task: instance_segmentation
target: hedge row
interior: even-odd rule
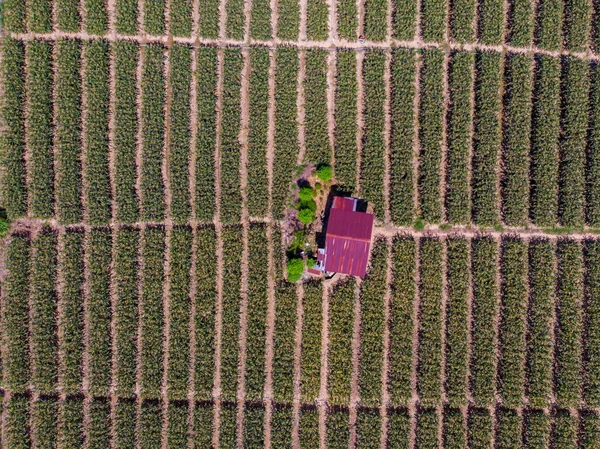
[[[272,38],[271,9],[271,5],[269,0],[260,0],[252,2],[252,7],[250,21],[250,35],[253,39],[265,41]],[[217,12],[217,23],[218,21],[218,10]]]
[[[563,31],[564,1],[546,1],[540,3],[537,12],[537,22],[535,32],[535,45],[543,49],[556,51],[561,49],[563,40]]]
[[[138,4],[136,0],[116,0],[115,24],[115,28],[118,33],[126,35],[135,35],[138,31]]]
[[[111,340],[110,329],[111,325],[110,272],[112,257],[112,236],[109,228],[94,228],[87,235],[86,263],[87,277],[87,287],[89,291],[86,300],[87,304],[86,308],[88,341],[86,349],[88,353],[88,376],[90,393],[95,396],[108,396],[111,380]]]
[[[585,325],[584,336],[584,380],[583,397],[585,404],[589,407],[597,407],[600,403],[600,286],[600,242],[593,240],[585,241],[584,248],[585,276],[585,291],[584,308],[585,316],[584,321]]]
[[[503,42],[504,20],[505,13],[504,8],[504,2],[501,0],[483,0],[478,6],[479,17],[478,18],[478,28],[477,32],[479,40],[486,45],[498,45]]]
[[[52,58],[53,44],[45,41],[34,40],[26,44],[25,50],[26,62],[26,119],[25,138],[29,156],[27,161],[28,189],[29,196],[28,205],[30,216],[37,218],[48,218],[52,216],[54,211],[54,181],[53,158],[53,132],[52,89],[53,78],[52,65]]]
[[[330,409],[327,414],[326,427],[326,444],[329,449],[344,449],[349,446],[350,432],[348,412],[342,409]]]
[[[295,342],[294,336],[296,323],[296,318],[297,298],[295,284],[280,283],[275,290],[275,323],[273,349],[274,351],[273,368],[273,395],[275,400],[281,402],[292,402],[294,393],[293,383]]]
[[[107,33],[108,29],[108,4],[107,0],[84,0],[83,5],[84,16],[83,19],[83,28],[86,33],[93,35],[103,35]]]
[[[49,228],[44,227],[32,244],[32,257],[30,263],[30,301],[29,346],[31,385],[34,390],[47,395],[57,390],[57,340],[58,336],[56,319],[57,311],[57,293],[56,289],[57,265],[57,232]]]
[[[242,245],[242,232],[240,227],[227,227],[222,229],[223,253],[223,273],[228,277],[224,286],[222,296],[222,323],[221,340],[229,343],[222,346],[221,361],[221,386],[224,399],[229,400],[235,400],[237,391],[238,367],[239,360],[238,349],[240,314],[240,288]]]
[[[164,147],[165,125],[164,111],[165,103],[164,55],[164,47],[156,45],[150,45],[141,49],[143,61],[141,87],[141,143],[143,151],[140,183],[141,187],[141,219],[149,221],[162,221],[165,215],[164,183],[162,176],[162,160]]]
[[[385,41],[387,37],[387,18],[388,2],[384,0],[367,0],[364,4],[364,34],[366,38],[371,41]]]
[[[322,311],[323,285],[319,282],[304,283],[303,312],[302,346],[301,373],[301,383],[303,402],[310,403],[319,397],[320,387],[321,359],[321,337],[323,316]]]
[[[589,45],[591,26],[592,12],[592,4],[586,1],[578,0],[566,0],[564,7],[564,45],[569,51],[583,52],[587,51]]]
[[[197,107],[198,115],[197,119],[196,150],[196,162],[195,173],[196,177],[194,194],[195,198],[195,218],[204,221],[212,221],[215,211],[215,161],[214,157],[216,145],[216,106],[217,98],[216,94],[217,82],[217,51],[213,48],[204,47],[197,50],[197,74],[194,78],[197,92]]]
[[[290,48],[279,48],[276,53],[277,61],[277,66],[275,78],[275,101],[276,105],[275,118],[275,144],[273,166],[272,197],[272,212],[274,220],[280,220],[283,216],[284,209],[287,205],[292,174],[296,165],[298,149],[298,133],[296,117],[296,111],[298,60],[297,50]]]
[[[508,14],[507,33],[507,42],[516,47],[529,47],[532,43],[535,24],[534,15],[536,12],[531,2],[527,0],[513,0],[510,5]]]
[[[471,330],[472,340],[472,345],[470,357],[470,387],[475,405],[484,407],[494,403],[496,371],[495,351],[497,340],[495,321],[497,316],[498,308],[496,277],[498,245],[493,239],[485,236],[472,241],[472,259],[471,263],[473,295],[472,302],[472,326]]]
[[[169,347],[167,374],[167,386],[169,398],[182,400],[187,397],[189,374],[190,337],[189,329],[190,325],[190,274],[192,254],[192,245],[193,237],[191,228],[184,226],[173,228],[170,237],[169,266],[170,271],[169,302],[169,309],[170,320],[168,337]]]
[[[174,0],[170,2],[169,10],[170,20],[169,19],[170,26],[170,31],[173,36],[186,37],[190,37],[192,29],[192,14],[193,2],[190,0]],[[243,6],[241,10],[243,13]]]
[[[559,221],[564,226],[583,226],[584,222],[585,192],[585,157],[588,122],[589,78],[589,65],[587,61],[567,57],[563,62],[563,75],[561,93],[562,99],[561,136],[559,178]]]
[[[299,432],[300,446],[303,449],[311,449],[319,446],[319,413],[317,409],[313,407],[310,408],[306,407],[301,409],[300,414]]]
[[[308,40],[322,41],[327,40],[329,31],[328,27],[329,11],[329,6],[327,2],[323,0],[313,0],[308,2],[307,8],[306,31]]]
[[[356,179],[357,126],[356,122],[357,114],[357,93],[358,89],[357,76],[357,67],[356,52],[347,50],[341,50],[337,52],[337,68],[335,102],[335,124],[334,139],[335,173],[336,181],[350,191],[354,190]]]
[[[600,178],[596,175],[600,169],[600,67],[596,64],[591,64],[590,83],[589,110],[590,111],[587,142],[586,167],[586,195],[585,218],[586,223],[593,227],[600,227]]]
[[[472,212],[473,220],[477,225],[492,226],[498,223],[497,173],[498,161],[501,149],[501,128],[500,117],[498,113],[501,109],[501,99],[500,90],[502,82],[502,55],[498,53],[478,53],[476,57],[475,101],[472,170],[472,196],[473,208]]]
[[[163,329],[164,322],[163,309],[163,285],[165,278],[164,268],[165,250],[165,230],[159,227],[144,229],[141,241],[141,251],[143,262],[143,269],[140,277],[142,294],[140,299],[141,303],[141,311],[140,322],[142,338],[140,356],[140,384],[141,389],[140,394],[143,398],[159,397],[162,383]]]
[[[455,41],[463,43],[469,42],[473,42],[475,38],[474,20],[477,10],[477,3],[473,0],[456,0],[451,3],[450,22],[450,37]]]
[[[560,240],[557,245],[558,273],[555,336],[555,350],[554,375],[556,402],[560,407],[576,407],[580,400],[580,388],[582,380],[582,355],[581,350],[583,321],[582,312],[583,284],[583,269],[582,248],[578,242],[566,240]]]
[[[144,4],[144,8],[143,27],[146,34],[160,36],[165,34],[165,16],[166,4],[165,0],[154,0]],[[217,27],[218,25],[218,18],[217,21]]]
[[[248,228],[248,285],[247,298],[248,302],[247,311],[246,362],[246,372],[245,379],[246,399],[251,400],[258,400],[262,399],[265,380],[265,352],[267,309],[268,271],[268,249],[265,244],[266,240],[266,225],[254,223]]]
[[[239,135],[241,111],[240,100],[240,80],[243,63],[241,52],[237,49],[224,49],[223,74],[223,85],[221,103],[222,118],[221,123],[221,145],[220,149],[221,181],[221,202],[220,209],[221,221],[226,223],[239,222],[241,214],[241,201],[239,167],[240,163],[240,152]]]
[[[467,395],[469,344],[468,339],[469,327],[468,323],[469,311],[468,299],[470,286],[470,268],[469,245],[467,240],[459,238],[452,238],[447,240],[447,295],[446,318],[446,341],[445,354],[446,358],[445,375],[445,389],[448,402],[453,408],[466,405]]]
[[[361,409],[363,408],[357,410],[356,433],[357,433],[356,437],[357,441],[356,447],[362,449],[376,449],[380,447],[381,421],[378,409]]]
[[[84,277],[84,233],[79,231],[73,231],[64,233],[59,241],[61,252],[59,259],[59,269],[62,286],[60,299],[63,312],[58,315],[59,336],[59,359],[58,374],[62,390],[67,394],[75,394],[81,390],[83,354],[84,347],[83,340],[84,319],[83,315]]]
[[[360,184],[362,196],[374,206],[376,219],[384,221],[386,202],[384,195],[385,161],[385,142],[384,135],[385,121],[384,106],[386,98],[385,87],[383,80],[386,61],[386,54],[380,50],[372,50],[365,55],[363,68],[364,88],[364,132],[363,136],[360,175]]]
[[[4,127],[0,138],[4,171],[2,178],[3,194],[2,196],[9,220],[23,216],[27,213],[27,194],[25,160],[25,81],[25,48],[23,42],[7,37],[3,40],[2,51],[2,75],[4,91],[1,109]],[[4,3],[4,26],[11,32],[10,21],[11,5]]]
[[[415,215],[413,162],[415,133],[414,128],[414,110],[413,106],[415,93],[415,74],[416,66],[415,53],[409,50],[399,49],[392,52],[391,73],[391,115],[390,150],[390,168],[389,205],[392,222],[398,225],[408,225],[412,223]]]
[[[305,144],[306,148],[305,157],[306,162],[318,165],[326,164],[330,164],[331,160],[331,148],[329,143],[328,128],[327,82],[328,52],[324,50],[315,49],[311,49],[306,52],[306,73],[304,81],[305,111]]]
[[[269,124],[268,112],[269,108],[269,88],[268,84],[269,78],[270,56],[269,50],[262,48],[255,48],[250,51],[251,71],[250,77],[249,100],[250,106],[248,138],[247,173],[248,182],[247,205],[249,216],[263,217],[268,215],[268,205],[269,185],[267,163],[267,136]]]
[[[346,39],[350,41],[356,40],[357,36],[358,21],[357,16],[357,6],[355,1],[349,0],[339,0],[336,5],[338,33],[340,39]]]
[[[125,41],[120,41],[112,44],[115,76],[114,121],[113,136],[114,155],[115,217],[119,222],[132,223],[138,221],[138,198],[136,189],[137,171],[136,163],[137,137],[138,126],[137,119],[136,85],[138,58],[138,47],[136,43]]]
[[[540,54],[536,59],[534,95],[533,99],[531,147],[530,151],[531,169],[530,179],[531,185],[530,202],[531,200],[530,218],[537,226],[551,226],[556,225],[558,201],[558,151],[560,124],[560,60]]]
[[[115,241],[114,280],[114,290],[116,294],[116,301],[114,305],[116,364],[116,393],[121,397],[129,397],[135,394],[136,380],[137,337],[138,329],[138,252],[140,241],[140,231],[135,229],[122,228],[116,231]]]
[[[453,52],[449,64],[449,108],[448,112],[446,169],[445,182],[446,186],[445,197],[446,220],[451,223],[468,224],[471,218],[471,211],[469,181],[472,120],[471,94],[473,87],[474,55],[470,52]]]
[[[420,76],[419,135],[420,150],[419,159],[419,176],[418,180],[420,211],[425,222],[433,223],[441,221],[441,206],[440,201],[441,179],[442,144],[444,104],[443,92],[444,60],[445,56],[443,52],[435,49],[425,51],[422,70]]]
[[[392,254],[393,259],[390,313],[390,390],[391,403],[395,406],[408,404],[411,398],[411,382],[413,347],[412,337],[407,338],[413,331],[415,325],[414,306],[416,295],[415,277],[416,271],[415,263],[416,259],[416,244],[412,237],[399,235],[393,239]]]
[[[29,308],[27,303],[30,290],[30,245],[29,236],[17,234],[11,237],[8,243],[6,251],[6,269],[9,274],[3,283],[2,308],[2,333],[4,350],[2,354],[2,362],[3,386],[13,392],[24,392],[29,382],[29,365],[28,355],[29,351],[28,336]]]
[[[381,402],[384,353],[384,333],[386,325],[385,320],[385,297],[387,289],[387,271],[388,245],[386,240],[381,239],[376,241],[373,246],[369,271],[360,289],[361,319],[361,351],[359,365],[359,383],[361,404],[370,407],[377,407]]]
[[[505,110],[503,116],[503,130],[502,161],[503,169],[501,179],[502,213],[503,222],[510,226],[525,226],[528,220],[529,206],[529,184],[530,167],[529,162],[531,142],[531,120],[532,104],[531,100],[533,84],[532,75],[533,60],[530,56],[513,54],[508,56],[506,62]]]
[[[195,395],[196,399],[208,400],[212,399],[213,377],[215,363],[214,359],[216,339],[215,330],[216,296],[216,235],[213,227],[197,228],[196,235],[196,294],[195,303],[196,307],[195,324],[195,339],[196,343],[195,360]]]
[[[81,66],[81,45],[79,41],[73,40],[58,40],[55,45],[55,68],[54,90],[55,94],[54,105],[54,142],[56,158],[56,187],[55,194],[57,219],[62,223],[67,224],[81,222],[83,217],[81,198],[81,120],[82,82],[80,74]]]
[[[299,4],[296,0],[283,0],[278,3],[278,39],[283,40],[289,40],[294,41],[298,40],[300,19]]]
[[[86,219],[90,225],[103,225],[108,223],[111,217],[111,190],[109,172],[109,149],[108,145],[109,133],[108,127],[109,117],[109,50],[107,41],[98,40],[86,42],[83,50],[84,68],[83,78],[84,102],[83,106],[84,114],[83,127],[84,131],[83,140],[83,192],[87,214]]]
[[[439,42],[444,40],[446,28],[447,16],[447,0],[429,0],[421,3],[420,19],[421,17],[421,31],[422,37],[425,42]]]
[[[499,350],[500,354],[498,362],[498,392],[504,406],[514,408],[521,406],[524,393],[525,380],[524,375],[525,352],[523,350],[526,346],[527,305],[528,295],[527,286],[528,276],[527,265],[528,247],[525,242],[510,237],[503,240],[501,244],[501,317],[499,327]]]
[[[527,354],[526,365],[526,393],[531,406],[542,408],[549,405],[552,393],[552,375],[554,342],[553,337],[556,279],[555,256],[555,246],[547,240],[533,240],[529,246],[529,286],[530,292],[528,310]]]

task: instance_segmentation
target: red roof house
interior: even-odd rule
[[[348,274],[364,278],[366,271],[369,256],[374,217],[371,213],[356,212],[357,198],[335,197],[330,212],[326,235],[325,248],[319,250],[318,259],[324,271],[329,272]]]

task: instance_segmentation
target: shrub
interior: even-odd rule
[[[303,202],[307,202],[314,201],[311,199],[315,196],[315,192],[310,186],[305,186],[300,188],[299,193],[300,200]]]
[[[314,213],[311,209],[307,208],[301,208],[298,212],[297,216],[299,221],[305,225],[307,225],[313,222],[315,217]]]
[[[287,275],[288,281],[294,283],[301,279],[304,271],[304,261],[300,258],[292,258],[287,263]]]

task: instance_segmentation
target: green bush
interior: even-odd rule
[[[297,216],[299,221],[305,225],[307,225],[313,222],[315,217],[314,213],[311,209],[307,208],[301,208],[298,212]]]
[[[297,281],[301,278],[304,271],[304,261],[300,258],[293,258],[288,261],[286,267],[287,269],[288,281],[293,283]]]
[[[332,169],[332,167],[328,165],[321,165],[317,170],[317,175],[318,179],[325,183],[329,182],[332,178],[333,174]]]
[[[312,201],[312,199],[315,195],[315,191],[310,187],[309,186],[305,186],[301,188],[300,187],[299,194],[300,200],[303,202],[307,202]]]

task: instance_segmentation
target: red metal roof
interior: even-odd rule
[[[324,265],[325,271],[347,274],[364,277],[366,273],[367,264],[369,255],[374,216],[368,213],[358,212],[344,208],[331,208],[329,217],[325,247],[325,258]]]
[[[353,211],[356,203],[356,199],[348,197],[341,197],[337,196],[339,197],[334,197],[332,207],[332,209],[338,209],[349,210]]]

